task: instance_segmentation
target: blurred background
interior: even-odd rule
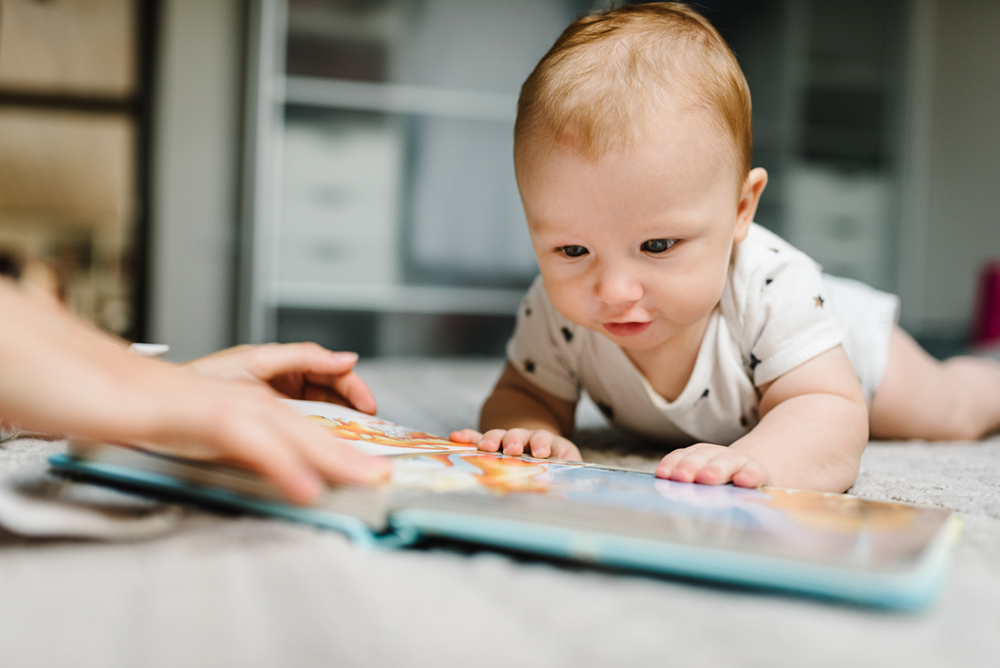
[[[602,4],[578,0],[0,0],[0,272],[50,292],[101,327],[131,339],[169,343],[175,360],[188,359],[237,342],[309,340],[374,356],[501,355],[522,292],[536,272],[513,177],[511,137],[518,87],[561,30],[578,15]],[[857,278],[900,295],[902,324],[936,355],[952,354],[968,346],[976,318],[978,278],[989,260],[1000,257],[1000,213],[992,200],[1000,180],[1000,3],[995,0],[707,0],[697,4],[732,45],[749,80],[754,102],[755,162],[772,174],[757,219],[815,257],[831,273]]]

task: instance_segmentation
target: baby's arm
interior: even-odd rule
[[[761,421],[751,432],[728,447],[701,443],[669,453],[661,462],[656,472],[659,477],[706,484],[723,484],[731,481],[738,486],[751,487],[766,485],[821,491],[843,492],[853,484],[858,472],[861,455],[868,441],[868,414],[866,401],[843,347],[838,346],[797,367],[763,387],[760,404]]]
[[[490,396],[485,402],[480,415],[480,429],[483,433],[468,429],[451,434],[452,441],[477,444],[482,451],[495,452],[502,449],[505,454],[517,456],[526,452],[535,457],[544,458],[551,457],[568,460],[582,460],[578,448],[565,437],[573,432],[576,404],[556,397],[530,383],[508,363]]]

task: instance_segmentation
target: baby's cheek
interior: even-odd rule
[[[658,291],[657,299],[660,309],[679,324],[687,324],[700,320],[713,310],[720,300],[724,281],[720,282],[717,278],[702,272],[681,279],[663,283]]]
[[[552,305],[559,314],[580,326],[589,327],[591,318],[593,314],[590,312],[593,302],[589,300],[589,294],[582,286],[582,281],[575,285],[556,284],[551,290],[546,282],[546,292]]]

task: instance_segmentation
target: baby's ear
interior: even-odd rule
[[[740,242],[748,235],[749,225],[753,222],[761,195],[768,182],[768,174],[764,168],[759,167],[751,169],[744,182],[738,206],[734,241]]]

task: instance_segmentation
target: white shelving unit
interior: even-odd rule
[[[578,8],[571,0],[463,3],[459,19],[488,32],[478,57],[491,67],[460,62],[479,53],[449,53],[441,68],[427,66],[448,49],[437,33],[411,35],[435,23],[415,21],[414,12],[421,11],[440,22],[434,3],[395,2],[373,3],[383,12],[346,2],[343,16],[318,16],[298,27],[350,45],[372,45],[405,51],[412,57],[383,66],[388,71],[377,77],[320,75],[290,71],[285,61],[295,17],[294,0],[256,0],[251,3],[246,164],[240,279],[239,338],[258,343],[277,338],[282,309],[428,315],[512,316],[535,267],[514,184],[509,148],[517,101],[517,84]],[[517,26],[525,17],[530,22],[513,37],[502,35],[505,21]],[[508,72],[496,68],[496,53],[509,54]],[[479,82],[475,69],[491,70],[493,77]],[[411,61],[423,59],[423,71]]]
[[[279,102],[332,109],[348,109],[388,113],[413,114],[490,122],[513,123],[516,115],[517,95],[510,94],[387,83],[381,83],[296,76],[279,76],[282,85],[278,89],[283,92]]]

